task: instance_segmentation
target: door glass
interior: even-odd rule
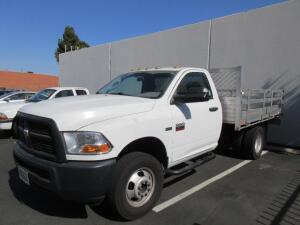
[[[24,100],[25,98],[25,93],[18,93],[20,94],[15,94],[7,98],[7,100],[11,100],[9,101],[16,100]]]
[[[176,94],[183,95],[188,94],[186,93],[198,94],[200,95],[204,93],[207,93],[209,97],[209,99],[212,99],[213,97],[210,85],[209,86],[209,81],[208,81],[206,76],[204,73],[196,72],[190,72],[192,73],[188,73],[182,80],[178,86],[176,92]]]
[[[71,90],[63,90],[59,92],[55,97],[56,98],[63,97],[74,96],[73,91]]]
[[[31,98],[34,94],[35,93],[26,93],[25,95],[25,99],[27,99]]]
[[[87,92],[84,90],[76,90],[76,94],[79,95],[87,95]]]

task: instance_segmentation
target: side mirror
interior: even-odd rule
[[[4,99],[4,101],[9,102],[11,101],[7,98],[8,99]]]

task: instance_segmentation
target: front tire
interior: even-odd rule
[[[117,215],[126,220],[132,220],[140,217],[150,211],[159,198],[162,189],[163,179],[162,167],[158,160],[152,156],[148,154],[140,152],[133,152],[122,157],[117,163],[112,180],[111,186],[107,196],[107,200]]]

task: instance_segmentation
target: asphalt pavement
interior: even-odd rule
[[[295,225],[300,224],[300,155],[288,155],[269,152],[257,161],[247,161],[233,157],[229,154],[217,154],[215,159],[184,175],[170,177],[165,180],[162,196],[154,209],[144,217],[134,221],[127,222],[121,221],[114,217],[105,206],[92,207],[62,200],[51,193],[36,187],[28,186],[19,180],[17,171],[14,165],[12,154],[13,140],[7,137],[1,137],[0,142],[0,225],[103,225],[115,224],[170,225],[213,225],[258,224],[267,225],[284,224]]]

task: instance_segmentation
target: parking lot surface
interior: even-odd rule
[[[214,224],[218,225],[235,224],[290,224],[295,225],[300,224],[300,157],[295,155],[286,155],[269,152],[259,160],[251,162],[235,158],[229,155],[217,154],[217,158],[184,175],[170,177],[165,180],[163,192],[157,207],[144,217],[135,221],[125,222],[113,217],[105,206],[99,207],[93,207],[81,205],[65,201],[46,191],[35,187],[30,187],[20,181],[12,157],[13,139],[1,137],[0,142],[0,225],[46,225],[50,224],[61,225],[80,225],[137,224],[150,225],[154,224],[191,225],[207,225]]]

